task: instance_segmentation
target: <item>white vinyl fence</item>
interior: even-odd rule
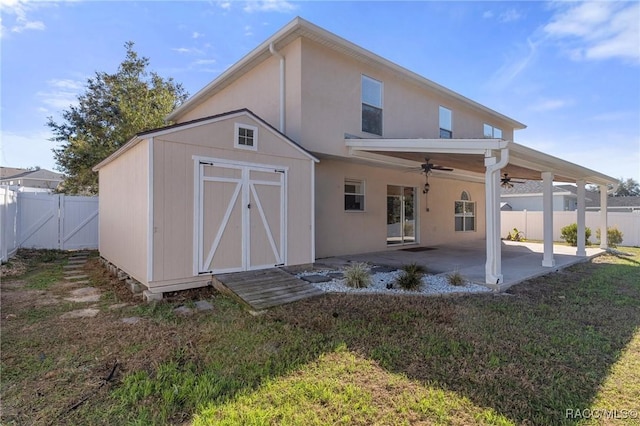
[[[543,211],[503,211],[501,214],[501,236],[506,237],[509,232],[515,228],[524,233],[525,238],[535,240],[543,240]],[[623,236],[622,246],[640,246],[640,214],[632,212],[608,212],[608,227],[616,227],[622,232]],[[561,228],[570,224],[577,222],[577,213],[574,211],[555,211],[553,219],[553,235],[554,241],[562,241],[561,236]],[[600,226],[600,212],[586,212],[586,226],[591,229],[590,243],[597,243],[596,231]]]
[[[0,253],[2,261],[6,261],[19,248],[36,248],[70,250],[79,249],[96,249],[98,245],[98,197],[68,196],[57,194],[18,192],[12,191],[5,187],[0,187],[0,229],[3,233],[0,237],[1,248]]]

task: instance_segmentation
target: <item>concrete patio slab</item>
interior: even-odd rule
[[[504,278],[503,282],[486,285],[485,276],[486,249],[484,239],[462,245],[442,245],[430,246],[431,250],[416,251],[396,250],[350,255],[318,259],[317,263],[318,267],[341,268],[355,262],[364,262],[374,265],[398,268],[411,263],[416,263],[425,267],[430,274],[447,274],[457,271],[473,283],[485,285],[498,291],[503,291],[513,285],[528,279],[554,272],[574,264],[586,261],[603,253],[602,249],[595,247],[586,249],[588,256],[576,256],[576,247],[570,247],[562,245],[554,245],[554,253],[555,267],[542,267],[543,243],[502,241],[502,273]]]

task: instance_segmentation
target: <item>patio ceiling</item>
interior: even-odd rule
[[[505,148],[509,148],[509,163],[501,169],[501,173],[508,173],[510,177],[518,179],[541,180],[541,172],[553,172],[555,181],[572,182],[583,180],[588,183],[600,185],[615,184],[617,179],[587,168],[535,150],[513,142],[495,139],[345,139],[345,143],[355,157],[364,152],[422,164],[427,157],[432,163],[459,171],[463,171],[484,174],[485,170],[484,158],[487,151],[495,151]]]

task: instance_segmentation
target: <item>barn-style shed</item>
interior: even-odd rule
[[[100,253],[103,258],[146,287],[146,297],[151,298],[164,292],[204,286],[210,281],[212,274],[243,271],[281,266],[312,264],[314,260],[314,167],[318,159],[246,108],[138,134],[121,148],[94,168],[99,174],[100,206]]]

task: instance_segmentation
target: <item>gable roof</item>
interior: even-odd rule
[[[315,162],[320,162],[317,158],[307,150],[248,109],[244,109],[236,110],[197,119],[181,123],[141,132],[137,134],[125,144],[105,159],[92,168],[93,171],[97,171],[114,160],[122,155],[143,140],[150,137],[160,136],[174,131],[207,124],[215,122],[223,119],[241,115],[249,116],[264,126],[270,131],[279,137]]]
[[[64,180],[64,175],[60,173],[55,172],[45,169],[36,169],[34,170],[29,170],[23,171],[19,173],[2,177],[2,179],[30,178],[37,180],[57,180],[61,181]]]
[[[619,197],[607,196],[607,205],[609,208],[614,207],[640,207],[640,196],[629,196]],[[598,192],[598,195],[586,200],[586,207],[600,207],[600,197]]]
[[[272,55],[269,47],[273,46],[277,51],[299,37],[304,37],[362,62],[370,66],[383,69],[438,93],[444,97],[464,102],[471,107],[507,122],[515,129],[525,129],[526,125],[493,110],[440,85],[365,49],[301,18],[297,17],[225,71],[218,77],[179,106],[166,117],[166,121],[174,121],[179,117],[190,111],[235,81]]]

